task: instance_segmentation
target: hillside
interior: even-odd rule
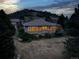
[[[21,10],[14,13],[8,14],[10,18],[16,18],[23,19],[24,16],[35,17],[50,17],[48,16],[54,17],[58,17],[58,15],[50,13],[51,12],[44,11],[46,12],[33,10],[25,9],[23,10]]]

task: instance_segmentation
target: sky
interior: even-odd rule
[[[25,8],[29,9],[33,9],[38,10],[52,12],[50,13],[62,14],[63,13],[65,15],[71,15],[74,11],[75,6],[76,7],[79,2],[79,0],[0,0],[0,9],[4,9],[6,12],[7,13],[12,13],[22,9],[27,9]]]

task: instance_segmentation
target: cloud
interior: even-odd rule
[[[9,4],[17,3],[21,0],[0,0],[0,3]]]
[[[59,2],[57,4],[53,4],[53,2],[51,5],[45,6],[34,7],[33,9],[38,10],[48,11],[49,12],[58,14],[62,14],[63,13],[66,17],[68,15],[69,16],[74,13],[74,9],[77,5],[79,2],[79,0],[55,0],[55,2]]]
[[[45,9],[42,11],[47,11],[53,13],[60,15],[60,14],[64,14],[65,16],[69,16],[70,18],[71,14],[75,13],[74,12],[74,8],[48,8],[50,9]]]
[[[21,0],[0,0],[0,9],[4,9],[6,13],[11,13],[17,11],[19,7],[18,7],[17,3]]]
[[[16,5],[9,4],[11,5],[2,4],[2,10],[3,8],[6,13],[10,13],[14,12],[18,10],[18,6]]]
[[[2,3],[9,4],[18,3],[20,0],[6,0]]]
[[[31,9],[40,10],[44,11],[48,11],[52,13],[56,13],[59,14],[63,13],[66,14],[70,14],[74,12],[74,9],[72,8],[76,8],[75,7],[79,2],[79,0],[41,0],[43,1],[37,0],[0,0],[0,9],[3,9],[8,13],[14,12],[21,8],[21,7]],[[32,8],[29,8],[30,7]]]

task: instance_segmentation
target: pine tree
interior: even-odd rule
[[[79,11],[78,9],[79,9],[79,8],[76,8],[75,9],[75,13],[73,14],[68,22],[67,27],[67,35],[69,36],[65,43],[65,46],[67,54],[69,59],[72,57],[78,57],[79,59],[79,13],[78,15]]]
[[[58,25],[59,24],[64,28],[65,17],[62,13],[59,17],[58,21]]]
[[[8,14],[4,14],[6,13],[2,10],[0,12],[0,59],[14,59],[15,52],[15,48],[12,36],[15,34],[15,30],[13,26],[10,21],[10,20],[7,15]]]

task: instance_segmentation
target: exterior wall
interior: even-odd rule
[[[32,34],[37,33],[35,34],[44,33],[52,33],[53,32],[54,34],[56,30],[62,29],[62,27],[60,26],[31,26],[23,28],[25,29],[25,32],[32,33]]]

